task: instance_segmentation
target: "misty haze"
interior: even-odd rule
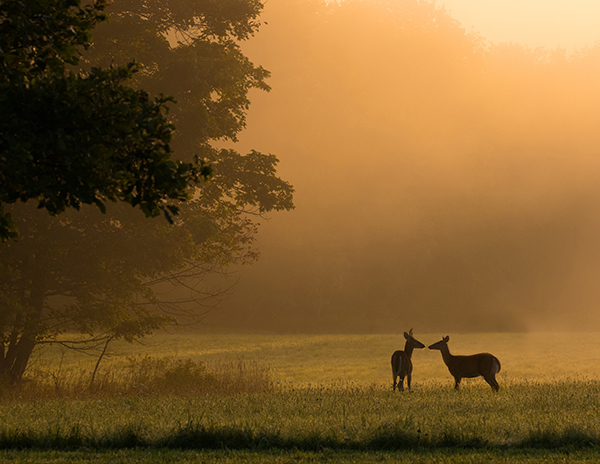
[[[581,46],[584,29],[600,17],[600,3],[582,8],[590,15],[564,47],[534,47],[549,19],[567,27],[587,0],[572,0],[560,16],[559,0],[502,1],[448,0],[448,8],[429,0],[0,0],[0,462],[344,462],[600,462],[600,111],[600,41]],[[529,25],[508,41],[496,39],[517,23]]]
[[[206,320],[206,327],[304,332],[400,332],[410,327],[436,332],[463,331],[594,330],[600,329],[600,278],[599,108],[600,47],[596,45],[573,51],[528,48],[517,44],[490,44],[485,38],[467,31],[442,8],[425,2],[401,1],[329,3],[317,0],[271,0],[265,4],[260,33],[243,47],[249,58],[272,72],[270,93],[253,93],[247,128],[241,135],[238,147],[256,147],[280,157],[279,173],[295,187],[295,211],[270,215],[270,222],[262,222],[258,242],[261,258],[255,265],[237,268],[228,282],[237,282],[234,293]]]

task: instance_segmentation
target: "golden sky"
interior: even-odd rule
[[[553,49],[559,46],[570,50],[593,44],[600,39],[600,0],[438,0],[437,4],[442,5],[468,30],[473,30],[492,42],[518,42],[533,48],[540,46]]]

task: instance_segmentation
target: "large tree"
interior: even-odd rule
[[[218,146],[215,142],[225,139],[233,140],[245,124],[249,90],[253,88],[268,90],[266,83],[267,71],[254,65],[241,53],[238,42],[248,38],[257,30],[261,3],[253,0],[203,1],[116,1],[109,11],[109,21],[94,31],[94,43],[85,57],[87,70],[97,65],[112,66],[137,58],[140,71],[134,77],[133,86],[175,96],[167,122],[177,127],[172,145],[180,158],[187,160],[201,159],[213,166],[210,182],[200,182],[190,198],[182,204],[172,226],[163,220],[148,220],[134,210],[115,203],[103,214],[96,208],[83,208],[54,217],[42,214],[30,205],[15,205],[10,208],[21,232],[21,239],[0,249],[3,296],[0,302],[2,342],[0,371],[13,380],[21,378],[33,349],[38,343],[58,342],[77,347],[83,342],[105,343],[116,338],[133,340],[168,324],[198,321],[206,311],[206,304],[222,295],[222,290],[205,286],[204,279],[210,274],[224,271],[230,264],[251,262],[259,256],[253,245],[259,218],[269,211],[292,208],[292,187],[276,175],[277,157],[253,151],[245,155]],[[77,333],[76,337],[65,338],[65,333]],[[163,207],[176,206],[171,202],[165,202]]]

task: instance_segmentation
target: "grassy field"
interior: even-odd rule
[[[270,377],[269,386],[232,393],[200,392],[176,396],[146,388],[142,394],[85,395],[75,400],[66,396],[42,400],[16,398],[0,400],[0,462],[16,462],[405,462],[596,462],[600,460],[600,355],[599,334],[450,334],[450,348],[454,355],[490,351],[501,360],[500,392],[494,395],[483,379],[466,379],[458,393],[438,351],[416,350],[413,392],[391,393],[390,354],[404,345],[401,336],[375,335],[274,336],[266,335],[178,335],[153,337],[145,346],[113,346],[115,353],[101,369],[101,376],[112,375],[127,364],[147,356],[203,362],[209,370],[222,366],[265,365]],[[48,348],[40,354],[32,373],[36,379],[74,378],[78,372],[92,370],[94,359]],[[415,334],[426,345],[439,340],[443,334]],[[240,372],[227,378],[232,382],[253,382],[253,377]]]
[[[283,384],[291,384],[301,387],[337,384],[347,385],[391,387],[390,357],[395,350],[404,348],[403,335],[217,335],[207,334],[170,335],[162,334],[147,339],[143,344],[115,343],[111,349],[112,354],[101,366],[100,373],[118,369],[126,365],[128,358],[149,356],[188,359],[209,364],[248,361],[258,362],[269,367],[274,381]],[[498,356],[503,366],[498,377],[500,384],[509,381],[547,381],[573,379],[600,379],[600,333],[564,333],[534,334],[450,334],[449,348],[453,354],[469,354],[486,351]],[[39,351],[33,365],[33,371],[58,372],[63,376],[92,369],[96,359],[91,356],[72,352],[64,352],[57,348],[46,348]],[[413,383],[415,388],[433,382],[452,386],[453,382],[441,358],[440,351],[415,350],[413,357],[414,368]],[[416,338],[428,345],[437,341],[447,334],[421,334],[415,332]],[[471,381],[467,379],[465,383],[484,383],[481,379]]]

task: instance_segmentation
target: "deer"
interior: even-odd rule
[[[425,348],[425,345],[413,337],[412,327],[409,332],[404,332],[404,336],[406,340],[405,344],[404,351],[400,350],[394,352],[391,358],[392,371],[393,377],[393,391],[395,392],[397,386],[400,391],[404,391],[404,379],[406,376],[408,391],[411,387],[411,378],[413,367],[411,358],[414,349],[420,349]],[[399,376],[399,382],[396,381]]]
[[[459,355],[455,356],[450,353],[448,346],[449,336],[445,336],[439,341],[429,346],[429,350],[440,350],[444,362],[448,368],[450,373],[455,378],[455,389],[458,390],[462,378],[473,378],[482,376],[495,393],[499,390],[499,386],[495,376],[500,371],[501,367],[500,361],[496,357],[489,353],[482,353],[471,355]]]

